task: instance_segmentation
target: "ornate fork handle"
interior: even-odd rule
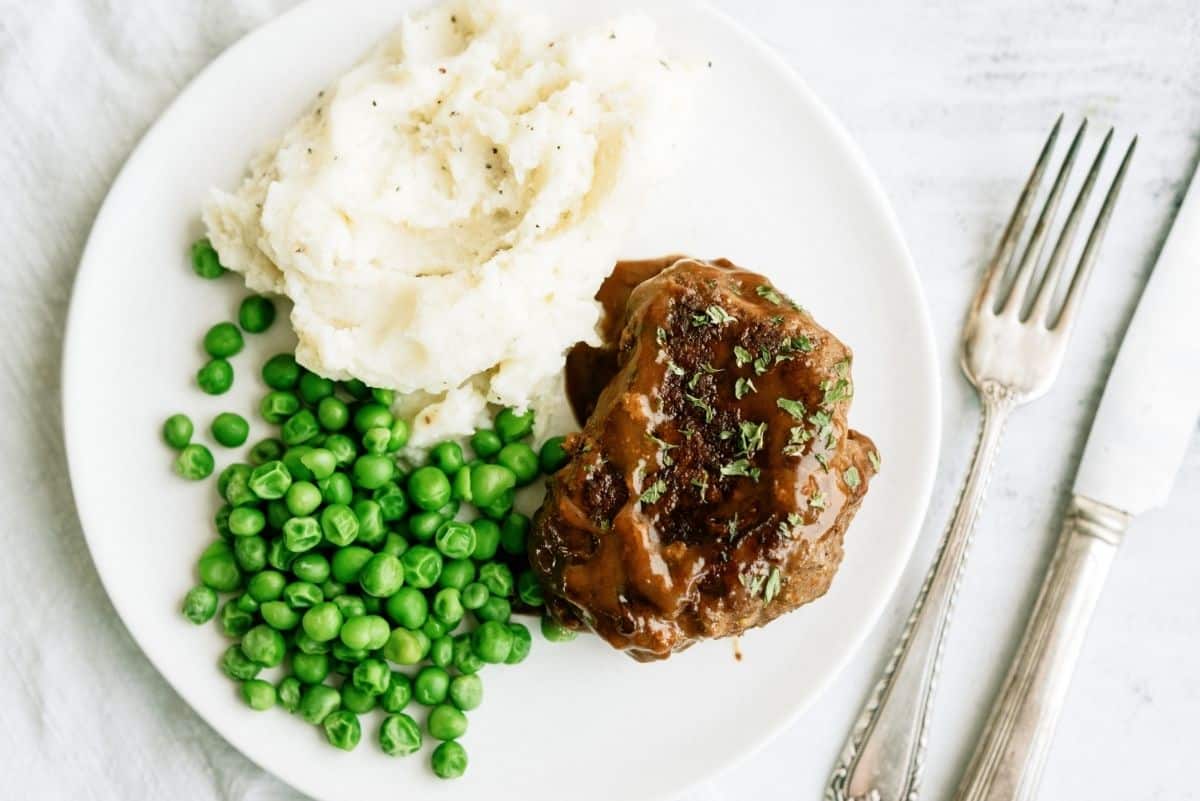
[[[985,382],[979,387],[983,406],[983,419],[975,454],[954,515],[893,654],[855,724],[825,792],[826,801],[912,801],[916,799],[929,715],[944,639],[975,524],[983,506],[992,466],[1009,415],[1018,402],[1014,392],[997,382]]]

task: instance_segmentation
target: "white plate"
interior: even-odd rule
[[[129,159],[97,219],[77,278],[67,335],[64,372],[64,416],[73,488],[91,552],[114,605],[147,656],[188,702],[235,747],[297,788],[323,801],[388,796],[433,799],[661,799],[678,793],[754,751],[811,703],[850,657],[889,599],[918,531],[930,490],[939,440],[939,389],[930,329],[917,278],[891,211],[878,185],[844,131],[784,63],[718,12],[680,0],[578,4],[597,17],[649,5],[669,45],[706,64],[690,161],[648,209],[626,255],[634,258],[682,250],[704,256],[725,256],[772,277],[854,349],[857,394],[850,420],[877,441],[885,464],[848,536],[846,560],[827,597],[743,638],[744,661],[735,661],[729,640],[701,645],[662,664],[639,665],[590,638],[555,646],[535,637],[534,653],[523,666],[486,671],[486,703],[470,716],[468,777],[448,783],[431,777],[427,755],[390,760],[376,748],[376,724],[366,723],[363,744],[349,755],[330,748],[316,730],[279,711],[252,713],[215,666],[224,644],[214,625],[195,628],[177,613],[199,551],[214,536],[210,521],[217,503],[211,487],[182,481],[169,472],[172,455],[159,440],[160,421],[177,410],[189,413],[208,443],[207,424],[218,410],[250,411],[264,391],[256,372],[263,355],[288,343],[285,325],[235,359],[235,391],[218,399],[202,395],[194,386],[202,333],[214,322],[231,318],[243,293],[233,275],[215,283],[196,279],[186,264],[187,246],[201,234],[197,212],[209,186],[233,186],[252,153],[284,128],[318,89],[350,65],[395,19],[408,2],[313,0],[250,35],[219,58],[170,107]],[[216,447],[220,465],[233,461],[230,451]]]

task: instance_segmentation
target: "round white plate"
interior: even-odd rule
[[[161,421],[176,410],[191,415],[204,442],[212,415],[222,410],[251,411],[264,390],[256,370],[266,353],[289,345],[285,324],[235,358],[235,390],[222,398],[205,397],[194,385],[202,333],[214,322],[232,318],[243,291],[235,275],[207,283],[191,274],[185,253],[201,232],[197,212],[210,186],[234,186],[250,156],[284,128],[313,96],[389,28],[409,2],[313,0],[251,34],[214,62],[169,108],[129,159],[98,217],[78,275],[68,327],[64,371],[64,416],[72,482],[91,553],[114,605],[148,657],[187,701],[235,747],[297,788],[323,801],[388,796],[435,799],[622,801],[670,798],[750,753],[794,719],[837,674],[887,603],[916,536],[930,491],[939,439],[939,389],[930,329],[918,281],[892,212],[862,158],[835,120],[781,60],[719,13],[683,0],[607,0],[573,13],[598,18],[648,6],[670,49],[702,65],[697,120],[684,169],[654,197],[626,251],[630,258],[684,251],[707,257],[725,256],[770,276],[856,351],[853,425],[877,440],[885,466],[848,534],[845,561],[828,596],[742,639],[743,661],[736,661],[730,640],[706,643],[661,664],[637,664],[590,637],[555,646],[535,637],[534,652],[524,665],[485,671],[486,699],[464,740],[472,760],[467,777],[447,783],[431,777],[427,750],[409,759],[389,759],[376,748],[376,719],[366,721],[363,744],[352,754],[333,750],[315,729],[280,711],[250,711],[215,665],[225,645],[214,624],[196,628],[178,615],[179,600],[194,581],[194,560],[211,537],[216,500],[211,481],[196,485],[171,474],[172,453],[158,440]],[[213,447],[221,466],[236,458],[229,450]],[[546,2],[558,14],[569,4]],[[259,423],[250,441],[267,434]]]

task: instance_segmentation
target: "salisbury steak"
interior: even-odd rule
[[[598,295],[608,308],[609,352],[577,348],[571,358],[576,408],[592,409],[582,432],[568,439],[569,463],[551,478],[546,501],[535,518],[529,546],[532,565],[544,581],[550,612],[567,625],[585,625],[638,660],[664,658],[701,638],[728,636],[767,622],[825,593],[841,560],[843,536],[879,463],[872,442],[846,425],[852,391],[850,351],[762,277],[724,261],[674,259],[621,265]]]

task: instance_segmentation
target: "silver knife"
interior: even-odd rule
[[[1200,341],[1195,325],[1200,295],[1200,179],[1194,177],[1122,343],[1090,432],[1056,550],[1020,645],[955,797],[956,801],[1030,801],[1034,798],[1072,673],[1109,568],[1128,525],[1139,514],[1167,503],[1172,484],[1192,439],[1200,412]]]

